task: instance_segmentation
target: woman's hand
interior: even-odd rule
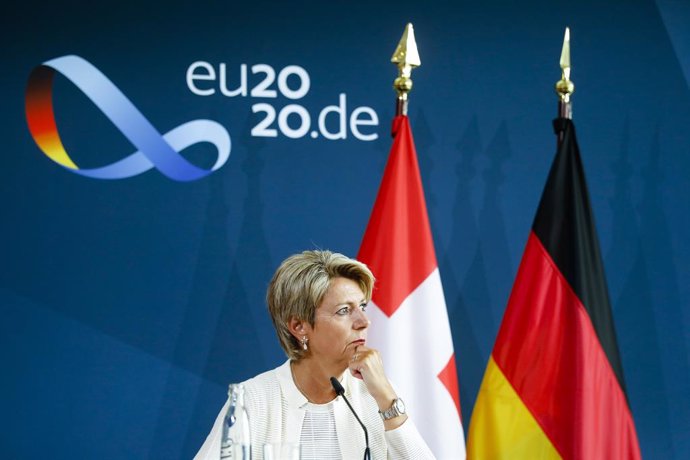
[[[382,360],[378,351],[364,346],[358,346],[349,363],[349,370],[354,377],[363,380],[369,392],[376,401],[380,411],[384,411],[390,408],[397,395],[385,374]],[[407,419],[406,414],[383,422],[386,430],[394,429],[399,426]]]

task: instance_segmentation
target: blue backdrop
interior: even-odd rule
[[[690,3],[670,0],[486,2],[219,2],[13,2],[0,17],[2,166],[0,170],[0,360],[2,364],[0,449],[4,458],[94,458],[190,458],[202,443],[226,395],[226,385],[275,366],[284,360],[262,300],[270,275],[284,256],[318,246],[356,256],[389,151],[396,68],[388,62],[407,21],[414,23],[423,66],[413,73],[410,112],[455,344],[465,428],[494,341],[556,145],[550,125],[558,103],[552,85],[561,77],[558,64],[565,25],[572,27],[574,113],[603,252],[628,391],[645,459],[690,458],[690,202]],[[76,54],[104,73],[162,135],[191,120],[212,120],[231,136],[230,157],[220,168],[200,180],[177,182],[155,169],[126,179],[106,180],[82,177],[50,160],[37,146],[26,124],[25,93],[31,72],[43,62]],[[139,149],[71,79],[56,71],[52,86],[54,117],[68,156],[83,169],[106,167]],[[190,141],[179,155],[208,171],[219,156],[214,144]]]

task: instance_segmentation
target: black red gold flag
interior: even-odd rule
[[[568,119],[558,119],[553,123],[562,140],[549,174],[503,319],[474,408],[469,430],[468,459],[640,459],[640,449],[625,387],[601,255],[573,122]]]

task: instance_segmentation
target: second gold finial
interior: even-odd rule
[[[560,61],[560,66],[562,70],[562,78],[556,83],[555,88],[562,102],[566,103],[570,103],[570,95],[574,92],[575,88],[574,84],[570,79],[571,64],[570,61],[570,31],[568,27],[566,27]]]

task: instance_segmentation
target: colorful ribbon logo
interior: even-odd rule
[[[222,167],[230,155],[231,139],[225,128],[217,122],[201,119],[185,123],[161,135],[125,95],[99,70],[87,61],[77,56],[71,55],[50,60],[34,69],[29,78],[26,94],[26,116],[30,132],[38,146],[49,158],[74,173],[89,177],[103,179],[118,179],[130,177],[143,173],[154,167],[167,177],[179,181],[190,181],[202,178]],[[80,169],[68,155],[59,136],[54,116],[52,100],[52,83],[56,71],[66,77],[91,100],[138,150],[121,160],[106,166],[90,169]],[[218,157],[210,171],[200,168],[187,161],[179,152],[199,142],[209,142],[216,146]]]

